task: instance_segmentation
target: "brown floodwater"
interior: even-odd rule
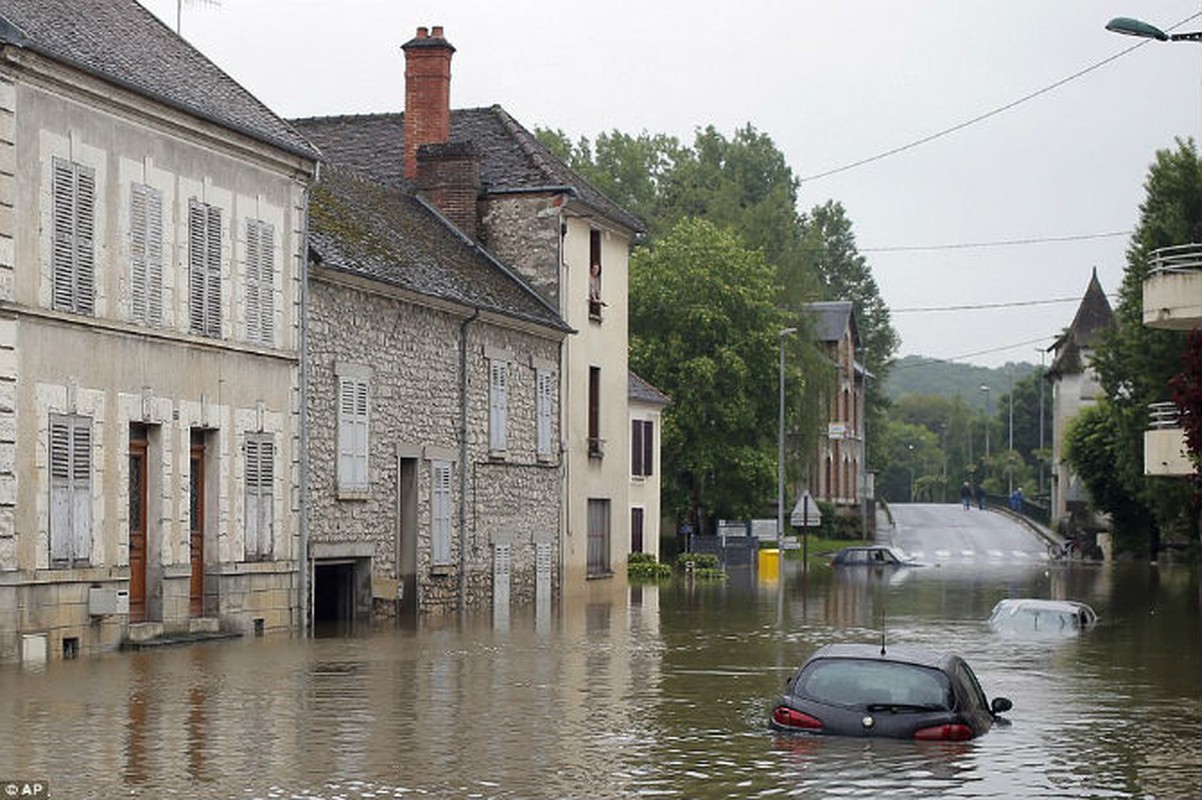
[[[424,621],[409,627],[324,632],[311,638],[267,637],[53,662],[39,668],[0,666],[0,781],[44,781],[54,798],[449,798],[621,798],[940,797],[1185,798],[1202,796],[1202,600],[1197,570],[1143,564],[914,569],[885,575],[836,574],[825,568],[801,575],[788,563],[783,582],[762,582],[738,572],[724,586],[675,584],[637,589],[548,613]],[[766,711],[792,669],[820,644],[833,641],[878,641],[885,640],[959,651],[971,662],[988,694],[1014,700],[1005,724],[971,743],[947,744],[808,738],[771,733]],[[983,622],[998,598],[1021,595],[1074,598],[1092,604],[1102,618],[1098,627],[1076,638],[1023,639],[991,633]]]

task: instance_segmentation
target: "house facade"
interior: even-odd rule
[[[38,660],[99,652],[127,641],[180,631],[259,632],[294,627],[299,621],[300,319],[305,196],[319,155],[308,142],[132,0],[94,0],[84,15],[71,2],[1,0],[0,56],[0,375],[0,660]]]
[[[502,108],[450,109],[450,64],[454,49],[440,28],[421,28],[405,46],[406,109],[400,113],[306,119],[294,122],[335,166],[405,195],[420,195],[443,215],[472,247],[477,247],[532,290],[573,332],[562,341],[558,358],[556,459],[562,472],[554,570],[563,593],[587,592],[591,580],[623,577],[630,546],[629,393],[628,378],[627,257],[631,240],[642,224],[566,167]]]
[[[463,235],[421,194],[406,194],[327,168],[311,199],[311,254],[306,349],[308,432],[308,526],[314,622],[493,607],[504,612],[512,604],[550,604],[556,591],[562,477],[558,417],[561,342],[570,331],[549,305]]]
[[[865,498],[867,483],[865,455],[865,368],[857,361],[857,349],[860,343],[853,305],[850,301],[811,302],[802,306],[802,312],[810,321],[817,344],[828,360],[834,373],[831,392],[827,400],[826,435],[819,438],[816,456],[810,471],[810,491],[814,498],[858,513]]]
[[[1095,268],[1070,326],[1059,336],[1049,350],[1052,354],[1052,361],[1044,376],[1051,386],[1052,408],[1051,520],[1058,525],[1072,524],[1081,527],[1103,527],[1104,521],[1093,518],[1088,493],[1084,485],[1063,456],[1065,433],[1070,422],[1083,409],[1094,405],[1103,394],[1097,375],[1090,362],[1095,344],[1101,335],[1115,323],[1114,314],[1097,277]]]
[[[660,559],[661,522],[663,517],[661,503],[661,445],[662,411],[670,403],[670,399],[634,372],[629,372],[629,403],[630,425],[629,449],[630,457],[630,552],[651,554]]]

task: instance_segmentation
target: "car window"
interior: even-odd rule
[[[866,562],[866,552],[863,550],[848,550],[844,562],[850,564],[861,564]]]
[[[795,694],[819,702],[845,706],[861,706],[876,703],[893,703],[897,704],[945,707],[950,707],[950,683],[945,675],[938,670],[905,663],[838,658],[825,658],[814,662],[801,676],[794,690]]]
[[[971,704],[982,709],[988,709],[989,705],[985,694],[975,674],[965,662],[959,662],[955,669],[957,679],[964,687],[968,694],[968,699]]]

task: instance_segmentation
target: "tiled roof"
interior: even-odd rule
[[[671,399],[632,371],[628,371],[628,399],[632,401],[663,406],[671,404]]]
[[[1077,374],[1085,369],[1081,353],[1082,349],[1091,348],[1103,331],[1114,325],[1114,314],[1098,279],[1095,267],[1088,286],[1071,324],[1049,349],[1056,353],[1046,375],[1053,377],[1066,374]]]
[[[452,110],[450,141],[472,141],[481,157],[480,173],[482,193],[489,194],[544,190],[551,188],[570,191],[582,203],[609,220],[637,232],[645,231],[643,223],[604,195],[559,160],[498,105],[487,108]],[[320,148],[330,163],[353,170],[367,178],[393,187],[410,190],[402,174],[404,134],[402,113],[379,114],[293,119],[292,124]]]
[[[858,344],[858,333],[855,328],[853,303],[849,301],[827,301],[802,304],[802,311],[812,319],[814,326],[814,333],[819,341],[830,342],[838,342],[851,325],[853,338]]]
[[[569,332],[569,328],[556,311],[485,251],[460,234],[430,206],[413,195],[396,191],[334,168],[326,168],[313,191],[310,206],[310,248],[322,267],[360,276],[431,297]]]
[[[194,115],[205,118],[294,153],[315,159],[319,155],[310,143],[251,94],[134,0],[0,0],[0,44],[32,50]]]

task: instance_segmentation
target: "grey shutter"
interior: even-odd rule
[[[217,338],[221,336],[221,214],[220,209],[192,199],[189,208],[189,308],[190,330],[194,334]]]
[[[72,497],[71,488],[71,429],[67,422],[51,422],[50,427],[50,556],[53,561],[69,561],[72,553],[71,516]]]
[[[551,437],[552,429],[553,374],[545,370],[539,370],[536,375],[537,407],[537,455],[548,456],[552,451]]]
[[[348,378],[341,378],[339,395],[338,442],[339,457],[338,468],[339,487],[344,490],[363,491],[368,490],[367,448],[368,426],[368,387],[366,382]]]
[[[92,540],[91,521],[91,435],[90,420],[74,418],[58,418],[50,422],[50,553],[52,561],[69,564],[80,564],[90,562]]]
[[[93,257],[95,182],[93,171],[72,162],[55,158],[52,164],[52,306],[58,310],[92,314],[94,307],[94,261]]]
[[[503,451],[507,449],[507,403],[508,363],[500,359],[491,359],[490,364],[490,414],[489,421],[490,449],[494,451]]]
[[[163,200],[161,192],[145,186],[146,191],[145,202],[146,206],[145,249],[144,253],[147,280],[146,291],[146,323],[153,326],[161,326],[163,321]]]
[[[449,462],[436,461],[432,463],[431,516],[432,521],[431,538],[431,557],[434,564],[444,565],[451,563],[451,466]]]
[[[75,286],[76,312],[83,314],[92,314],[94,310],[94,227],[95,199],[95,180],[92,170],[75,165],[76,171],[75,238]]]
[[[269,345],[273,343],[274,323],[274,227],[260,220],[247,220],[246,264],[247,338],[252,341]]]
[[[147,259],[147,203],[148,187],[140,184],[132,184],[130,198],[130,314],[133,321],[146,325],[148,316],[148,301],[149,281]]]
[[[246,498],[245,521],[245,549],[247,559],[268,558],[272,555],[273,543],[273,490],[274,444],[269,438],[249,436],[246,442],[246,467],[245,488]]]

